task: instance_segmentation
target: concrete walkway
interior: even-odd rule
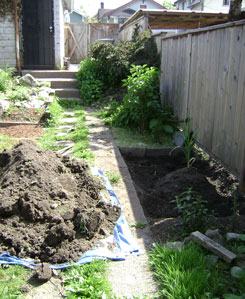
[[[134,225],[137,221],[146,222],[146,219],[138,198],[130,175],[127,166],[124,161],[117,146],[116,146],[110,129],[102,123],[103,121],[89,114],[93,110],[87,109],[86,122],[87,126],[89,129],[89,140],[91,149],[94,154],[94,165],[105,173],[108,171],[112,171],[121,176],[120,182],[115,186],[113,186],[115,192],[123,208],[124,214],[129,224],[129,225]],[[148,269],[148,260],[146,252],[151,248],[153,242],[150,229],[147,226],[143,229],[137,229],[132,227],[131,230],[144,255],[136,256],[130,256],[124,261],[110,263],[110,270],[108,274],[108,278],[112,285],[114,293],[118,296],[137,296],[151,299],[156,292],[156,286],[153,281],[152,275]]]

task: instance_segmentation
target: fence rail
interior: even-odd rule
[[[184,119],[189,116],[191,120],[192,127],[198,129],[198,134],[197,141],[205,148],[215,156],[222,161],[232,170],[241,176],[241,182],[245,181],[244,177],[245,165],[245,131],[245,21],[216,26],[206,29],[197,30],[187,33],[165,38],[162,39],[161,46],[162,62],[161,89],[163,103],[172,103],[175,111],[179,118]],[[240,185],[245,190],[245,182]]]

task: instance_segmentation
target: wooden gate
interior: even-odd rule
[[[23,19],[22,24],[23,38],[24,60],[24,68],[29,69],[53,69],[55,65],[54,60],[54,34],[53,11],[53,1],[47,0],[22,0],[22,15]]]
[[[89,50],[89,45],[95,41],[101,39],[112,39],[115,41],[117,40],[117,36],[119,25],[117,24],[103,24],[98,23],[94,24],[65,24],[65,56],[70,58],[71,63],[78,63],[86,58]]]

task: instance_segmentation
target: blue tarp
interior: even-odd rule
[[[132,235],[126,220],[123,214],[123,210],[117,197],[108,179],[104,175],[102,171],[92,168],[92,174],[99,176],[102,180],[109,194],[110,200],[112,205],[116,205],[121,207],[121,214],[115,225],[112,236],[100,241],[104,245],[100,247],[99,245],[95,248],[84,253],[81,259],[80,259],[75,263],[71,264],[67,263],[63,264],[51,265],[49,266],[53,269],[60,269],[73,266],[74,265],[79,265],[89,263],[94,259],[107,259],[120,261],[121,260],[125,260],[127,255],[138,255],[142,254],[137,244],[137,243]],[[22,265],[28,268],[34,269],[39,264],[35,264],[33,260],[29,259],[22,259],[15,257],[11,256],[5,252],[0,255],[0,264],[13,264]],[[106,247],[107,244],[116,244],[112,250]]]

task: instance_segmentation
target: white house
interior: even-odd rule
[[[101,2],[101,6],[96,16],[97,20],[102,23],[117,23],[122,24],[138,10],[141,9],[166,9],[162,5],[158,3],[153,0],[133,0],[113,10],[104,8],[104,4],[105,3]]]
[[[179,10],[184,10],[201,11],[219,13],[219,12],[224,13],[228,13],[229,11],[230,4],[230,0],[179,0],[175,2],[175,7]],[[242,3],[242,8],[244,8],[245,10],[245,0],[243,0]]]
[[[30,0],[21,0],[21,5],[22,9],[19,18],[18,25],[15,21],[14,17],[9,15],[4,17],[0,17],[0,67],[5,64],[12,67],[20,65],[22,69],[53,69],[58,65],[63,65],[64,53],[64,21],[63,0]],[[66,0],[67,4],[70,0]]]

